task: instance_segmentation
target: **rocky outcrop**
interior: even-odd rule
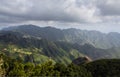
[[[77,65],[81,64],[88,63],[92,61],[92,59],[91,59],[87,56],[83,57],[80,57],[72,61],[72,63]]]

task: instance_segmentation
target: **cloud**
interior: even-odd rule
[[[96,0],[97,7],[100,9],[102,15],[107,16],[119,16],[120,14],[120,9],[119,11],[120,7],[120,0]]]
[[[66,26],[66,23],[75,25],[75,24],[79,25],[80,24],[89,24],[94,23],[92,24],[107,23],[118,23],[119,25],[120,17],[120,0],[11,0],[13,1],[7,0],[1,0],[0,5],[0,24],[13,24],[24,23],[43,24],[54,25],[61,24],[65,24]]]
[[[120,9],[119,11],[120,7],[120,0],[98,0],[94,1],[96,3],[94,3],[97,9],[98,7],[100,15],[99,17],[102,19],[102,23],[107,23],[112,24],[110,23],[115,23],[119,24],[120,22]]]
[[[97,9],[89,3],[86,7],[86,4],[84,2],[77,0],[51,0],[53,1],[49,0],[12,0],[14,1],[6,0],[1,0],[0,7],[0,13],[2,16],[0,16],[0,18],[1,20],[3,16],[5,17],[6,17],[4,21],[6,20],[7,23],[8,19],[12,18],[13,21],[17,21],[15,20],[22,21],[27,21],[31,20],[36,21],[55,21],[72,22],[77,22],[81,23],[88,22],[92,23],[100,21],[99,17],[96,14]]]

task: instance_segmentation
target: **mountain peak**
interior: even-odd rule
[[[24,34],[33,36],[38,37],[44,38],[52,41],[66,41],[72,43],[77,43],[81,45],[84,45],[85,43],[90,44],[96,47],[96,48],[100,48],[107,49],[113,47],[119,47],[120,45],[120,35],[119,33],[115,33],[105,34],[98,31],[94,31],[82,30],[73,28],[67,29],[63,29],[63,30],[49,26],[47,27],[41,27],[34,25],[31,24],[27,25],[23,25],[14,27],[10,27],[6,29],[3,30],[5,30],[23,33]]]

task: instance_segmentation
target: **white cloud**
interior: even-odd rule
[[[120,13],[120,9],[119,11],[120,7],[120,0],[96,0],[96,6],[97,4],[96,8],[97,6],[101,11],[102,16],[103,15],[112,16],[117,16],[118,15],[119,17]]]
[[[120,25],[118,24],[120,24],[119,20],[120,22],[120,0],[0,0],[0,25],[9,24],[7,25],[16,24],[27,24],[48,25],[65,25],[69,26],[74,25],[81,26],[81,24],[86,24],[88,25],[93,24],[93,25],[90,26],[95,26],[94,24],[99,24],[105,23],[110,24],[112,23]]]
[[[81,1],[80,0],[78,4],[78,0],[59,0],[61,1],[55,0],[41,0],[43,1],[39,0],[40,1],[36,0],[13,0],[13,2],[8,0],[2,0],[0,4],[0,14],[5,15],[9,17],[14,16],[19,18],[17,19],[23,19],[23,21],[35,20],[44,21],[57,21],[74,22],[80,22],[78,23],[85,22],[91,22],[89,23],[99,22],[100,20],[98,16],[96,15],[97,9],[93,6],[91,7],[87,6],[91,4],[86,5],[81,3],[83,2]]]

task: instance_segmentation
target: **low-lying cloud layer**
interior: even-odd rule
[[[56,25],[61,23],[64,24],[70,24],[74,25],[85,24],[97,24],[106,23],[110,24],[112,23],[119,24],[120,22],[120,0],[0,0],[0,24],[17,24],[24,23],[22,24],[26,23],[35,24],[41,24]]]

